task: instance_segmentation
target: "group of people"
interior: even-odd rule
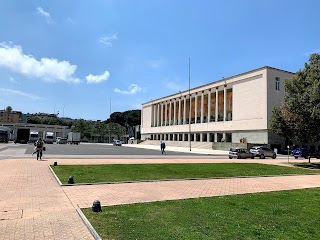
[[[36,152],[37,156],[37,160],[42,159],[42,151],[46,150],[45,149],[44,144],[44,142],[40,136],[39,139],[33,144],[35,145],[34,152],[32,154],[33,156]]]

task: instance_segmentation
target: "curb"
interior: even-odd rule
[[[48,165],[49,168],[51,172],[54,176],[59,185],[62,186],[63,185],[55,173],[51,167],[51,165]]]
[[[88,220],[83,213],[80,208],[77,208],[76,210],[83,221],[84,223],[87,227],[94,238],[96,240],[102,240],[102,239],[95,230]]]
[[[250,176],[245,176],[225,177],[221,177],[201,178],[194,178],[174,179],[167,179],[149,180],[129,181],[109,182],[105,182],[85,183],[65,184],[61,184],[60,180],[55,176],[61,187],[62,186],[77,186],[96,185],[115,184],[137,183],[157,182],[174,181],[185,181],[204,180],[223,179],[228,179],[247,178],[260,178],[265,177],[263,178],[274,177],[279,177],[294,176],[313,175],[320,175],[316,173],[309,173],[307,174],[292,174],[274,175],[270,175]]]

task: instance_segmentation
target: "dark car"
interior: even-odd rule
[[[306,159],[310,157],[311,158],[315,158],[320,159],[320,153],[319,151],[311,150],[304,148],[299,148],[295,150],[294,149],[293,156],[296,158],[294,159],[299,159],[297,158],[301,157]]]
[[[242,159],[249,158],[253,159],[254,157],[255,156],[251,153],[250,153],[248,149],[239,147],[233,147],[235,148],[230,148],[229,155],[229,159],[235,158]]]

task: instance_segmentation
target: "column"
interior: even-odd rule
[[[158,102],[157,107],[157,126],[160,126],[160,105]]]
[[[195,93],[195,123],[197,123],[197,109],[198,111],[197,106],[197,100],[198,96],[197,98],[197,93]]]
[[[209,89],[208,94],[208,114],[207,119],[208,117],[207,122],[209,123],[210,122],[211,114],[211,89]]]
[[[186,96],[184,96],[184,109],[183,120],[183,124],[186,124]]]
[[[226,105],[227,97],[227,88],[226,90],[227,85],[225,83],[224,88],[224,119],[222,120],[227,121],[227,113],[226,115],[227,111],[227,103]]]
[[[189,117],[188,115],[189,121],[186,123],[190,124],[191,122],[191,118],[192,112],[191,112],[192,98],[190,93],[189,98]]]
[[[201,98],[201,118],[200,119],[201,123],[203,123],[204,113],[204,91],[202,91]]]
[[[217,142],[217,137],[218,133],[214,133],[214,142]]]
[[[165,103],[165,126],[167,126],[167,119],[168,117],[167,114],[168,116],[167,112],[168,108],[167,104],[167,100]]]
[[[217,123],[218,119],[218,86],[216,89],[216,103],[215,116],[215,120]]]
[[[163,126],[163,103],[162,102],[160,106],[161,110],[160,108],[161,111],[160,116],[160,126]]]
[[[207,133],[207,142],[210,142],[210,133]]]
[[[153,108],[153,127],[157,126],[156,125],[156,106],[154,103]]]
[[[200,142],[203,142],[203,133],[200,133]]]
[[[178,125],[182,124],[181,123],[181,97],[179,97],[179,104],[178,117]]]
[[[173,125],[177,125],[176,120],[176,114],[177,116],[176,112],[177,114],[176,107],[176,99],[172,100],[174,101],[173,104],[174,104],[174,108],[173,112],[174,114]]]
[[[169,127],[172,123],[171,124],[172,116],[171,118],[172,113],[172,103],[170,99],[169,104],[170,104],[169,109]]]

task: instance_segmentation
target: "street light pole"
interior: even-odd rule
[[[111,97],[110,99],[110,109],[109,120],[110,118],[109,127],[109,143],[111,143]]]
[[[190,86],[190,56],[189,59],[189,146],[191,152],[191,101]]]

